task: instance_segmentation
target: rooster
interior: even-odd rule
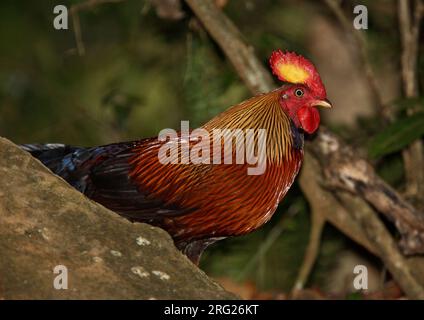
[[[262,152],[266,166],[261,174],[247,174],[247,163],[208,162],[194,163],[182,159],[182,143],[192,147],[200,140],[194,141],[180,134],[165,141],[156,137],[134,141],[87,148],[56,144],[26,144],[21,147],[37,158],[52,171],[88,197],[132,221],[143,222],[158,226],[166,230],[173,238],[176,246],[194,262],[198,264],[201,254],[208,245],[223,238],[241,235],[254,231],[268,221],[291,186],[300,169],[303,157],[303,133],[312,134],[319,128],[320,118],[317,107],[332,107],[326,96],[326,90],[314,65],[303,57],[294,53],[278,50],[273,52],[269,60],[272,71],[284,84],[274,91],[258,95],[231,107],[202,126],[208,133],[217,129],[238,130],[230,145],[231,155],[235,157],[237,136],[248,130],[254,130],[254,141],[258,142],[258,132],[261,128],[267,133],[264,145],[257,148],[257,153]],[[162,146],[171,144],[178,145],[178,163],[164,163],[159,155]],[[221,141],[212,141],[224,152],[229,147]]]

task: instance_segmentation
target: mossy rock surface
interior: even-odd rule
[[[6,139],[0,137],[0,299],[232,299],[236,298],[210,279],[176,249],[170,236],[163,230],[146,224],[132,223],[96,203],[91,201],[69,186],[66,182],[54,175],[38,161]],[[68,289],[54,289],[54,281],[57,276],[63,276],[63,271],[55,275],[54,268],[60,265],[65,266],[68,274]]]

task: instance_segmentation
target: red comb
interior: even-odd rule
[[[279,48],[271,54],[269,61],[272,71],[278,78],[280,80],[284,82],[305,84],[317,97],[322,99],[326,98],[326,91],[318,72],[313,64],[306,58],[293,52],[282,52]]]

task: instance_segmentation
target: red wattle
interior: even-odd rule
[[[302,129],[309,134],[311,134],[315,132],[319,126],[320,120],[319,112],[314,108],[305,106],[306,107],[302,107],[297,111],[297,115]]]

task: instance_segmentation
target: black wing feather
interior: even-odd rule
[[[77,147],[60,144],[30,144],[22,145],[21,148],[29,152],[56,174],[63,178],[74,187],[91,199],[118,213],[132,220],[153,222],[157,220],[161,220],[165,217],[176,216],[192,212],[176,206],[165,205],[165,201],[143,191],[131,180],[130,173],[133,169],[130,160],[134,155],[134,148],[144,140],[136,142],[120,143],[90,148]]]

